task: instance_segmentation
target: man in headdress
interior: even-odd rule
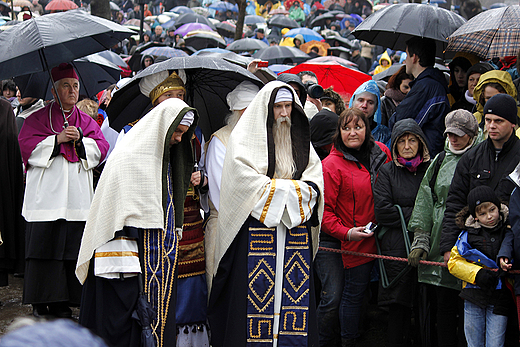
[[[194,159],[190,138],[194,135],[198,115],[182,101],[185,94],[184,84],[177,74],[164,71],[143,78],[140,83],[141,92],[149,97],[154,107],[147,115],[129,128],[108,159],[93,202],[92,212],[88,220],[78,262],[77,273],[79,280],[85,282],[80,324],[90,328],[114,346],[139,346],[141,327],[130,318],[139,294],[139,285],[144,283],[144,292],[155,313],[150,317],[152,334],[157,346],[181,345],[176,335],[178,324],[205,323],[207,290],[205,283],[202,222],[195,198],[193,185],[197,186],[201,180],[200,172],[193,173]],[[187,333],[178,338],[189,338],[193,341],[203,341],[206,329],[190,326]],[[115,250],[121,253],[121,257],[109,257]],[[121,201],[121,206],[113,207],[111,201]],[[192,315],[188,317],[184,314],[189,307]]]
[[[318,339],[312,273],[312,260],[318,245],[318,234],[323,208],[323,180],[321,162],[311,146],[309,124],[295,91],[288,84],[274,80],[263,87],[243,114],[232,133],[227,144],[222,176],[219,214],[215,249],[207,252],[207,258],[213,257],[217,270],[213,279],[208,310],[208,317],[212,333],[212,346],[305,346],[318,345]]]
[[[33,305],[35,316],[50,314],[59,317],[71,317],[70,305],[80,305],[81,286],[75,277],[74,271],[83,231],[93,196],[93,170],[104,158],[108,149],[108,145],[95,121],[75,106],[79,95],[79,81],[76,73],[71,65],[63,63],[51,70],[54,86],[52,91],[55,101],[35,112],[25,120],[19,135],[19,140],[23,161],[27,170],[25,196],[22,213],[27,222],[26,233],[26,262],[24,286],[24,303]]]

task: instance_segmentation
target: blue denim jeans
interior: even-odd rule
[[[340,311],[341,337],[345,339],[354,339],[359,337],[359,326],[363,301],[369,284],[374,261],[369,262],[352,268],[344,269],[344,277],[345,283],[342,296]]]
[[[341,254],[319,250],[315,258],[315,269],[317,276],[321,283],[320,301],[317,310],[317,317],[318,321],[320,345],[321,347],[330,346],[341,346],[341,340],[339,314],[339,308],[341,301],[344,283],[344,271]],[[340,249],[340,242],[328,241],[321,241],[319,246]]]
[[[493,314],[493,307],[491,304],[484,309],[466,300],[465,299],[464,306],[464,329],[468,347],[499,347],[504,346],[507,321],[507,316]]]

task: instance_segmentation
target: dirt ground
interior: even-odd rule
[[[9,275],[9,286],[4,287],[0,287],[0,299],[1,303],[0,310],[0,336],[6,334],[10,325],[18,318],[28,317],[32,317],[32,309],[31,305],[22,305],[23,282],[23,278],[19,278]],[[386,313],[378,308],[374,305],[369,305],[364,321],[363,333],[356,347],[363,347],[384,346],[384,337],[386,326]],[[79,309],[73,307],[73,320],[77,321],[79,314]]]

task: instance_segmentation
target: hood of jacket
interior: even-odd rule
[[[392,158],[394,162],[397,166],[404,166],[397,161],[398,154],[397,145],[397,140],[401,137],[406,134],[412,134],[418,137],[422,144],[422,154],[423,162],[426,162],[430,160],[430,156],[426,141],[425,136],[422,130],[415,120],[408,118],[397,122],[394,126],[392,131],[391,138],[391,148]]]
[[[380,93],[379,88],[377,84],[374,80],[369,80],[360,85],[356,90],[351,98],[349,102],[349,108],[353,107],[354,101],[358,94],[365,92],[373,93],[376,97],[377,107],[375,112],[373,118],[376,123],[381,124],[381,108]]]
[[[455,221],[457,225],[461,230],[466,230],[464,229],[471,228],[478,229],[482,227],[479,221],[471,215],[470,211],[468,206],[466,206],[458,213],[457,213]],[[502,203],[500,207],[500,212],[501,221],[503,222],[507,220],[509,215],[509,210],[506,204]]]
[[[504,71],[497,70],[493,70],[485,73],[480,76],[479,81],[475,88],[473,93],[473,97],[477,102],[477,111],[483,114],[484,105],[481,105],[479,101],[481,96],[484,91],[483,86],[488,83],[498,83],[504,88],[508,95],[509,95],[516,99],[517,95],[517,91],[513,83],[511,76],[508,72]]]
[[[387,51],[385,50],[382,54],[378,61],[380,66],[382,66],[382,61],[384,60],[388,61],[389,64],[388,67],[392,65],[392,62],[389,55]]]

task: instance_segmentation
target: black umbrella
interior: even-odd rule
[[[312,28],[318,26],[323,26],[328,18],[329,19],[332,21],[334,21],[336,20],[335,13],[331,12],[327,12],[327,13],[317,16],[312,22],[311,20],[310,27]]]
[[[140,347],[156,347],[155,339],[152,333],[152,326],[153,320],[156,314],[155,310],[150,302],[148,302],[146,293],[144,291],[143,278],[142,274],[138,273],[139,290],[139,294],[135,310],[132,314],[132,318],[137,320],[142,328],[141,339]]]
[[[249,51],[253,51],[268,47],[268,44],[260,40],[256,39],[248,38],[237,40],[228,45],[226,49],[232,51],[236,52]]]
[[[467,20],[451,11],[435,6],[428,4],[406,3],[401,3],[388,6],[372,14],[353,30],[352,34],[357,38],[376,45],[404,51],[406,47],[405,41],[412,37],[417,37],[430,38],[437,41],[437,57],[443,57],[448,43],[447,38]]]
[[[266,24],[265,18],[261,17],[263,16],[253,15],[246,15],[244,18],[244,24],[251,25],[262,24]]]
[[[57,13],[33,18],[18,24],[0,33],[0,47],[9,48],[0,50],[0,79],[5,79],[13,77],[47,70],[64,62],[70,61],[97,52],[109,49],[120,41],[133,35],[133,31],[118,24],[99,17],[90,15],[81,10],[72,10],[65,12]]]
[[[191,23],[202,23],[207,25],[213,29],[214,30],[216,29],[214,25],[205,17],[201,15],[194,13],[185,13],[177,18],[175,21],[175,25],[177,29],[178,28],[184,24]]]
[[[132,71],[140,71],[141,69],[141,64],[142,52],[150,48],[155,47],[165,47],[167,46],[163,43],[155,42],[148,42],[148,43],[141,45],[143,46],[138,46],[134,52],[134,53],[128,61],[128,65]]]
[[[50,72],[49,69],[62,63],[86,56],[93,53],[109,49],[120,41],[133,35],[133,31],[115,23],[102,18],[90,15],[81,10],[73,10],[65,12],[57,13],[33,18],[16,25],[0,33],[0,47],[9,47],[0,51],[0,79],[4,79],[44,71]],[[68,126],[68,122],[64,114],[64,126]],[[58,97],[58,103],[62,104]]]
[[[353,48],[354,43],[350,40],[341,36],[337,35],[333,35],[331,36],[327,36],[326,35],[325,40],[331,47],[338,47],[335,42],[337,42],[339,46],[348,48],[349,50]]]
[[[279,0],[257,0],[257,3],[260,5],[264,5],[269,1],[270,1],[274,4],[273,5],[279,2]]]
[[[236,27],[226,22],[219,22],[221,23],[216,23],[215,26],[217,31],[221,36],[230,38],[234,38],[236,30]]]
[[[252,56],[259,59],[269,61],[269,64],[285,64],[300,63],[309,59],[310,59],[310,56],[302,51],[294,47],[284,46],[272,46],[259,50]]]
[[[110,121],[110,126],[118,132],[127,124],[145,115],[151,107],[151,101],[140,92],[139,85],[140,78],[162,71],[175,71],[180,69],[184,70],[187,76],[186,86],[187,92],[186,102],[197,109],[200,116],[199,125],[207,139],[214,132],[224,125],[224,117],[230,113],[226,100],[227,94],[243,81],[247,80],[257,85],[261,88],[263,84],[260,80],[244,68],[220,59],[216,59],[197,56],[190,56],[170,59],[150,66],[138,74],[122,88],[115,93],[107,110]]]
[[[200,50],[206,48],[225,48],[226,44],[223,38],[215,34],[211,34],[210,32],[204,32],[200,31],[198,33],[191,35],[185,37],[184,40],[187,47],[191,47],[196,50]]]
[[[246,69],[248,65],[253,59],[252,57],[247,57],[230,51],[225,53],[214,52],[204,51],[200,51],[197,56],[211,57],[209,58],[223,59],[229,62],[240,66]],[[277,79],[277,75],[269,69],[265,68],[261,68],[253,74],[260,79],[263,83],[267,83],[273,81]]]
[[[80,84],[80,95],[86,95],[89,97],[93,97],[99,92],[116,83],[120,78],[121,69],[116,65],[96,54],[75,60],[72,63],[78,75]],[[39,99],[48,100],[53,98],[51,91],[52,85],[48,72],[44,71],[31,74],[14,77],[14,81],[20,90],[22,97],[34,97]]]
[[[373,76],[372,79],[376,81],[383,80],[387,82],[393,74],[397,73],[399,70],[404,64],[394,64],[387,69]],[[449,72],[449,68],[443,65],[436,63],[435,63],[434,67],[442,71],[443,72]]]
[[[287,28],[291,29],[295,28],[299,28],[301,26],[294,20],[289,18],[284,15],[282,15],[278,14],[270,18],[267,23],[269,27],[273,27],[273,26],[281,28]]]

